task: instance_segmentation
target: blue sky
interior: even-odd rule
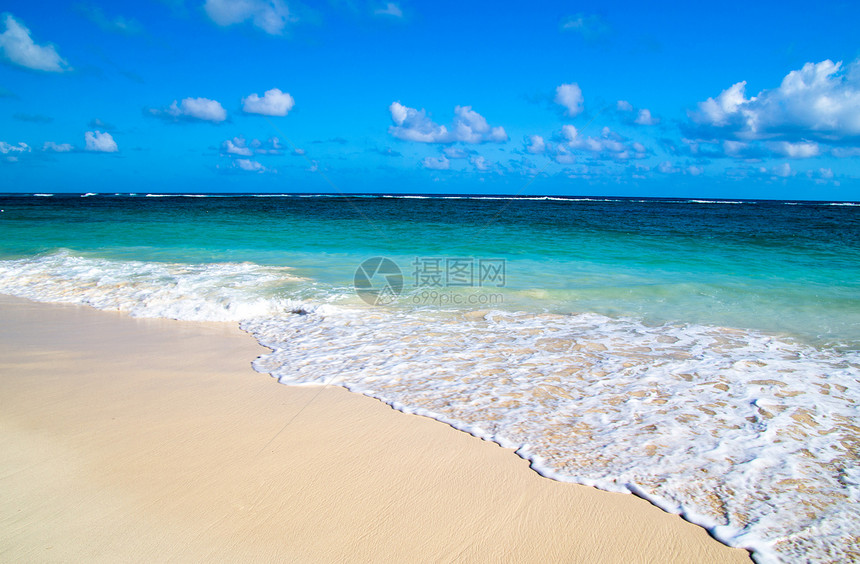
[[[190,0],[43,2],[6,0],[0,14],[0,192],[362,192],[499,193],[860,200],[860,41],[856,32],[860,6],[857,2],[774,2],[670,3],[333,1],[301,4],[287,0]]]

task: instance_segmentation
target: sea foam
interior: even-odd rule
[[[346,307],[342,289],[308,290],[318,285],[295,275],[291,269],[248,263],[188,264],[109,260],[64,252],[0,262],[0,292],[38,300],[82,304],[143,316],[195,320],[236,321],[273,352],[254,361],[255,368],[291,385],[339,385],[377,398],[402,411],[428,416],[515,450],[543,475],[612,491],[631,492],[703,526],[724,543],[753,550],[757,561],[847,561],[858,557],[857,524],[860,520],[860,470],[858,465],[860,352],[817,348],[779,335],[704,325],[646,325],[637,320],[584,313],[565,315],[494,311],[455,312]]]

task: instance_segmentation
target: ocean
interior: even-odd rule
[[[273,352],[254,361],[254,367],[288,385],[338,385],[379,399],[402,411],[425,415],[515,450],[544,476],[637,495],[706,528],[719,541],[751,550],[756,561],[839,561],[860,559],[860,426],[860,203],[491,196],[314,195],[0,194],[0,293],[49,302],[74,303],[146,317],[235,322]]]

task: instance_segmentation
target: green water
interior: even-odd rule
[[[247,262],[292,267],[295,273],[311,281],[303,290],[287,283],[282,290],[320,298],[350,293],[357,266],[369,256],[391,257],[404,273],[403,297],[391,307],[415,307],[415,293],[432,291],[464,295],[493,292],[498,307],[525,311],[594,312],[615,316],[631,316],[651,324],[670,322],[709,324],[791,334],[816,343],[852,347],[860,341],[860,207],[769,202],[735,204],[656,200],[575,201],[504,199],[474,199],[182,197],[72,196],[45,198],[7,196],[0,199],[0,256],[11,260],[64,250],[76,256],[106,259],[187,263]],[[497,259],[505,261],[504,285],[424,287],[415,283],[415,259]]]

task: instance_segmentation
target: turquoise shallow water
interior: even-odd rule
[[[856,426],[860,393],[860,208],[852,204],[577,198],[446,197],[220,196],[4,195],[0,199],[0,293],[178,319],[235,321],[274,352],[257,360],[254,367],[292,385],[337,384],[378,398],[404,411],[430,416],[517,450],[547,476],[640,495],[707,528],[725,543],[749,548],[760,561],[836,561],[860,557],[860,429]]]
[[[504,259],[506,272],[503,288],[493,285],[504,309],[561,312],[597,312],[613,316],[632,315],[649,323],[692,322],[787,333],[818,343],[856,346],[860,337],[860,210],[856,206],[810,203],[789,206],[781,202],[729,203],[680,200],[584,200],[249,197],[205,198],[174,197],[60,196],[49,198],[3,198],[0,257],[15,258],[68,249],[72,254],[109,259],[193,263],[242,262],[293,267],[297,274],[314,281],[317,299],[350,293],[356,267],[368,257],[383,256],[393,259],[404,273],[404,295],[392,306],[426,305],[427,301],[408,298],[426,290],[468,293],[472,287],[416,285],[414,259]]]

